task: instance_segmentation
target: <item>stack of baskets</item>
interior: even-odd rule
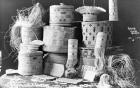
[[[39,40],[37,40],[38,43],[35,43],[33,42],[35,40],[36,41],[36,38],[34,38],[30,36],[27,38],[27,36],[23,36],[26,37],[25,40],[22,39],[23,40],[22,43],[20,44],[20,51],[18,52],[18,73],[22,75],[39,75],[43,73],[43,51],[40,51],[40,47],[41,47],[41,45],[43,45],[43,44],[39,44],[40,41]],[[26,40],[26,38],[28,39]],[[34,30],[35,31],[35,30]],[[22,38],[23,38],[23,37]]]
[[[47,52],[48,55],[45,58],[45,68],[44,73],[49,75],[56,76],[60,77],[63,76],[66,62],[67,62],[68,45],[68,39],[73,39],[74,37],[74,35],[75,27],[72,27],[72,23],[73,23],[74,16],[73,11],[74,13],[74,7],[70,5],[65,5],[62,3],[59,4],[61,5],[54,5],[50,6],[50,25],[44,27],[43,40],[44,44],[43,51]],[[52,67],[47,67],[50,66]]]
[[[82,40],[83,42],[83,47],[80,48],[80,53],[81,51],[80,56],[81,60],[80,64],[81,68],[84,68],[83,70],[83,74],[84,76],[84,72],[85,67],[92,66],[94,67],[95,57],[94,53],[96,38],[98,33],[101,32],[106,33],[107,35],[107,42],[106,46],[108,47],[111,46],[112,42],[111,36],[112,34],[112,23],[108,21],[97,21],[97,15],[102,12],[106,12],[106,10],[100,7],[92,6],[84,6],[77,8],[76,11],[82,14],[83,14],[82,30],[83,40]]]

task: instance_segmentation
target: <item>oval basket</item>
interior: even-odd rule
[[[113,27],[112,22],[108,21],[98,21],[94,22],[82,22],[82,31],[83,39],[83,43],[85,47],[94,47],[95,46],[95,42],[96,38],[98,32],[103,32],[107,33],[107,45],[106,43],[107,47],[108,47],[112,45],[112,33]]]
[[[37,51],[35,52],[19,52],[18,59],[18,73],[22,75],[38,75],[42,74],[42,71],[43,67],[42,69],[43,64],[42,66],[43,60],[43,52],[41,51]]]
[[[43,42],[45,43],[43,47],[43,50],[47,52],[60,53],[67,53],[68,49],[68,39],[73,39],[74,37],[74,31],[75,27],[67,27],[53,26],[45,26],[44,29],[44,33]]]
[[[74,13],[74,6],[69,5],[65,5],[61,3],[60,5],[54,5],[50,6],[50,24],[52,25],[61,24],[59,25],[64,24],[66,26],[67,25],[71,25],[72,21],[73,23],[74,16],[73,11]]]

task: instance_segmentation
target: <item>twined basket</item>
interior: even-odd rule
[[[31,41],[36,40],[42,40],[43,38],[43,30],[40,26],[40,28],[32,27],[22,27],[21,29],[21,33],[22,43],[27,44],[29,44]]]
[[[71,25],[72,21],[73,23],[74,17],[74,13],[73,15],[74,10],[74,6],[69,5],[65,5],[62,3],[59,4],[61,5],[54,5],[50,6],[50,25],[58,25],[61,26],[61,25],[65,26],[63,25],[67,26]]]
[[[82,31],[83,39],[83,43],[85,47],[95,47],[95,43],[96,37],[98,32],[103,32],[107,33],[107,45],[106,43],[107,47],[108,47],[112,45],[112,33],[113,27],[112,26],[112,22],[108,21],[97,21],[93,22],[82,22]]]
[[[94,49],[92,48],[87,48],[81,47],[80,50],[80,64],[83,65],[94,66],[94,62],[95,58],[94,53]]]
[[[45,26],[44,29],[43,42],[45,43],[43,49],[43,50],[47,52],[58,53],[67,53],[68,49],[68,39],[73,39],[74,37],[74,33],[75,27],[67,27],[53,26]]]
[[[18,73],[22,75],[38,75],[42,74],[43,66],[43,52],[41,51],[36,51],[32,52],[34,51],[30,52],[20,51],[18,57]]]

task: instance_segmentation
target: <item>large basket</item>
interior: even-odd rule
[[[38,75],[42,74],[42,71],[43,67],[42,69],[43,63],[42,65],[43,61],[43,52],[41,51],[35,51],[37,52],[33,51],[35,52],[19,52],[18,59],[18,73],[22,75]]]
[[[50,25],[57,25],[55,24],[59,25],[57,24],[62,25],[62,24],[65,25],[71,25],[72,21],[73,23],[74,16],[73,11],[74,13],[74,6],[69,5],[65,5],[62,3],[59,5],[54,5],[50,6]]]
[[[27,44],[29,44],[31,41],[36,40],[42,40],[43,38],[43,29],[41,28],[25,27],[22,27],[21,29],[21,33],[22,43]]]
[[[94,47],[95,45],[96,36],[98,32],[103,32],[107,33],[107,45],[106,43],[107,47],[108,47],[112,45],[112,33],[113,27],[112,26],[112,22],[106,21],[98,21],[94,22],[82,22],[82,29],[83,39],[83,43],[85,47]]]
[[[56,53],[67,53],[68,49],[68,39],[73,39],[74,37],[74,31],[75,27],[67,27],[53,26],[45,26],[44,29],[44,35],[43,40],[45,44],[43,48],[44,51]]]

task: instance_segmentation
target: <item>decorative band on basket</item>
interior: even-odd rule
[[[112,30],[113,30],[112,26],[112,22],[106,21],[98,21],[94,22],[82,22],[82,29],[83,39],[83,43],[85,47],[94,47],[95,45],[95,40],[98,32],[103,32],[107,33],[107,47],[111,46],[112,44]]]
[[[70,25],[70,23],[72,23],[74,19],[74,13],[73,15],[74,10],[74,6],[69,5],[65,5],[62,3],[59,4],[61,5],[54,5],[50,6],[50,24],[61,24]]]

